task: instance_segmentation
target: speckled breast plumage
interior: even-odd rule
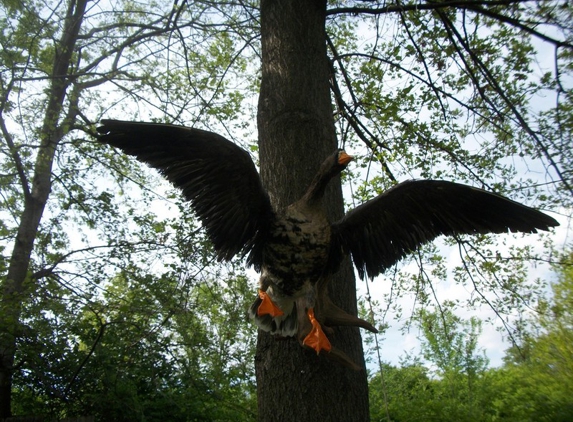
[[[330,228],[325,218],[318,218],[310,219],[294,207],[290,207],[282,218],[278,219],[271,233],[272,238],[264,252],[263,265],[268,279],[265,284],[275,285],[285,295],[296,297],[304,292],[306,283],[313,285],[318,281],[324,270],[328,256],[330,237]]]

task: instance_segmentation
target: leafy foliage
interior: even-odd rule
[[[245,71],[247,60],[235,49],[238,38],[220,18],[225,15],[207,16],[199,24],[203,4],[192,10],[172,8],[172,3],[158,2],[146,5],[124,2],[82,9],[86,1],[52,4],[3,3],[0,22],[2,49],[0,127],[3,136],[2,155],[1,267],[3,271],[0,354],[2,358],[2,405],[13,399],[12,413],[41,414],[54,418],[92,414],[103,420],[250,420],[254,419],[253,328],[246,323],[245,311],[253,290],[240,267],[213,268],[210,247],[185,203],[146,169],[90,140],[96,122],[112,108],[135,119],[199,120],[206,125],[235,118],[245,98],[243,85],[230,82],[232,76]],[[34,246],[28,252],[10,254],[10,244],[21,245],[22,230],[26,230]],[[24,269],[24,277],[13,277],[15,267]],[[13,387],[4,388],[6,378],[13,378]],[[8,416],[10,409],[2,408],[0,417]],[[68,25],[76,25],[76,37]]]
[[[540,301],[537,311],[528,322],[521,345],[512,347],[506,351],[505,364],[499,368],[488,368],[487,359],[476,346],[480,331],[480,322],[474,318],[465,321],[454,315],[450,308],[438,313],[425,312],[420,314],[417,320],[422,332],[422,350],[426,365],[419,358],[408,356],[402,361],[400,367],[385,366],[370,379],[371,415],[373,421],[391,420],[396,421],[450,420],[485,421],[569,421],[573,415],[571,371],[573,360],[572,345],[573,275],[570,262],[559,271],[559,280],[552,286],[553,294],[550,299]]]
[[[168,416],[170,420],[253,420],[255,413],[253,367],[253,328],[247,324],[245,315],[250,289],[247,280],[241,276],[225,280],[224,284],[205,280],[197,287],[197,279],[179,279],[173,272],[157,278],[130,267],[118,274],[106,287],[105,292],[90,297],[88,302],[78,302],[61,288],[58,297],[49,296],[56,289],[43,290],[26,310],[28,335],[23,337],[18,355],[26,360],[23,370],[16,374],[17,387],[14,391],[17,411],[59,417],[91,414],[102,420],[126,421],[139,420],[160,420]],[[39,312],[42,318],[35,317]]]

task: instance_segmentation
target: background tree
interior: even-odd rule
[[[0,104],[2,209],[1,215],[0,417],[9,416],[12,392],[25,404],[37,398],[54,406],[54,415],[73,414],[76,401],[73,388],[97,357],[121,368],[119,357],[129,353],[121,345],[137,343],[142,375],[154,373],[148,366],[167,355],[143,342],[145,331],[171,351],[180,340],[191,349],[177,348],[178,358],[198,348],[211,356],[205,337],[183,336],[198,320],[179,316],[202,307],[183,307],[186,293],[204,281],[236,279],[241,267],[229,266],[215,272],[207,241],[179,197],[137,164],[92,142],[95,123],[104,117],[175,122],[216,131],[254,151],[255,98],[261,73],[258,121],[261,173],[274,203],[281,207],[297,197],[324,156],[340,143],[360,158],[345,176],[359,202],[399,181],[414,177],[450,179],[498,191],[524,203],[556,212],[565,224],[571,209],[571,110],[572,8],[567,1],[401,2],[397,3],[300,1],[249,3],[207,2],[102,3],[71,0],[65,4],[1,2]],[[507,237],[458,238],[426,248],[376,282],[392,284],[391,293],[382,299],[393,305],[402,297],[414,297],[421,308],[440,301],[438,284],[449,281],[464,285],[471,293],[457,306],[493,308],[502,322],[531,305],[545,286],[528,276],[531,264],[555,260],[550,237],[528,237],[526,242]],[[260,417],[321,413],[325,419],[367,420],[366,377],[314,358],[293,341],[277,342],[261,336],[257,354]],[[149,409],[167,408],[147,401],[156,385],[136,388],[137,381],[149,376],[115,378],[139,417]],[[346,265],[331,288],[336,303],[352,312],[356,307],[352,273]],[[334,343],[361,362],[360,338],[357,330],[338,330]],[[49,368],[35,358],[48,351],[34,339],[49,332],[51,352],[66,358]],[[340,187],[333,183],[328,198],[333,218],[342,211]],[[137,308],[153,298],[158,319],[147,321]],[[157,287],[163,284],[176,287],[169,299],[158,300]],[[181,367],[187,381],[197,366]],[[515,337],[517,327],[505,322],[506,333]],[[134,324],[142,331],[113,329]],[[85,393],[86,409],[97,400]],[[442,247],[457,246],[456,258]],[[216,360],[208,360],[198,365],[202,371]],[[109,371],[96,376],[109,381]],[[205,316],[216,318],[216,308]]]
[[[571,346],[573,338],[573,276],[571,264],[571,255],[564,259],[558,271],[558,280],[552,287],[552,295],[545,299],[540,300],[535,313],[530,316],[524,328],[525,333],[520,344],[511,347],[506,353],[504,366],[495,373],[495,389],[499,391],[495,400],[498,414],[503,415],[508,420],[540,420],[563,421],[571,419],[573,411],[571,372],[573,368],[573,350]]]
[[[488,362],[482,351],[478,349],[477,343],[481,332],[481,322],[476,316],[465,321],[454,315],[450,304],[445,303],[443,308],[436,312],[422,311],[417,318],[423,337],[421,349],[423,358],[435,367],[434,375],[440,379],[439,388],[435,388],[434,397],[440,404],[439,408],[442,415],[454,420],[478,421],[486,419],[488,408],[485,404],[492,398],[487,394],[488,388],[487,381],[484,376]]]
[[[424,312],[416,318],[420,327],[423,358],[407,354],[401,361],[399,367],[384,365],[370,379],[371,417],[373,421],[423,421],[427,420],[460,421],[563,421],[570,420],[573,414],[572,386],[570,374],[572,361],[571,338],[573,331],[571,324],[572,291],[570,258],[566,258],[558,272],[558,280],[552,287],[552,294],[538,300],[538,305],[523,323],[521,344],[513,346],[506,351],[503,367],[489,369],[485,352],[476,348],[476,341],[480,334],[480,324],[476,317],[464,320],[455,315],[452,308],[446,308],[439,312]]]
[[[43,122],[40,127],[37,154],[31,177],[26,173],[25,163],[5,121],[2,120],[3,135],[12,164],[20,191],[19,196],[22,202],[13,250],[8,263],[6,276],[2,284],[2,294],[0,306],[0,397],[0,417],[10,416],[12,377],[16,344],[20,329],[19,325],[23,300],[27,295],[25,291],[25,282],[29,277],[30,261],[39,226],[51,189],[51,174],[57,145],[67,131],[65,127],[69,126],[78,114],[77,103],[72,105],[66,114],[64,110],[64,102],[69,85],[67,78],[83,18],[87,2],[81,0],[77,3],[70,3],[63,23],[63,30],[51,56],[52,60],[37,64],[49,69],[48,73],[51,77],[46,94]],[[8,72],[3,72],[7,79],[3,82],[2,109],[3,113],[11,108],[8,102],[10,92],[17,87],[18,79],[13,77],[18,68],[14,61],[26,62],[29,57],[25,54],[21,54],[20,48],[41,48],[30,38],[26,37],[25,33],[32,29],[32,25],[41,25],[41,19],[32,11],[24,9],[22,13],[24,20],[19,28],[19,43],[3,53],[4,59],[10,60],[12,75]],[[4,19],[3,30],[12,22],[8,19]],[[59,125],[61,118],[69,118],[62,126]],[[47,31],[54,31],[53,27]]]
[[[237,112],[240,95],[217,108],[217,99],[224,87],[219,74],[232,73],[231,66],[219,70],[219,61],[232,62],[241,70],[246,62],[230,56],[229,35],[216,27],[196,40],[197,45],[210,38],[209,46],[185,54],[194,44],[180,42],[194,31],[195,21],[191,10],[185,23],[173,22],[183,11],[169,3],[138,6],[130,2],[103,9],[99,3],[72,1],[52,5],[40,3],[3,3],[0,24],[2,30],[0,128],[2,132],[2,264],[3,270],[0,321],[0,417],[10,416],[12,395],[17,396],[16,412],[38,410],[58,418],[92,410],[102,390],[85,385],[83,376],[97,375],[93,381],[100,387],[109,380],[109,372],[90,372],[91,364],[107,353],[109,366],[122,367],[126,344],[143,345],[149,330],[172,330],[179,335],[162,335],[159,343],[172,348],[159,351],[155,348],[134,355],[151,365],[161,356],[164,366],[174,357],[165,353],[175,350],[182,363],[185,349],[209,351],[215,341],[233,342],[242,336],[240,326],[228,324],[229,331],[214,332],[203,347],[180,340],[188,326],[186,311],[206,309],[204,304],[178,302],[195,283],[220,273],[210,272],[205,240],[192,219],[176,218],[187,212],[172,192],[156,188],[139,166],[113,153],[103,153],[99,145],[85,140],[93,133],[93,125],[110,106],[128,109],[125,98],[140,100],[138,112],[177,116],[195,100],[197,117],[205,113],[207,104],[211,116],[225,117]],[[116,277],[143,284],[150,299],[154,297],[152,286],[167,286],[171,280],[178,294],[151,307],[166,321],[138,321],[136,333],[114,328],[128,326],[141,317],[138,301],[117,289]],[[252,370],[227,367],[227,362],[238,358],[227,349],[217,362],[204,357],[195,365],[180,367],[179,377],[206,366],[219,368],[220,385],[210,387],[216,396],[225,383],[238,383],[247,388],[240,393],[248,396]],[[133,419],[142,417],[148,407],[138,386],[125,390],[133,404]],[[171,53],[184,53],[170,72],[156,64]],[[165,202],[159,207],[174,217],[158,217],[152,209],[159,199]],[[192,73],[194,92],[178,92],[183,80],[189,83]],[[243,372],[228,379],[222,375],[226,370]],[[180,327],[167,324],[177,314]],[[209,378],[205,371],[192,375],[198,379]],[[143,369],[131,379],[146,379]],[[115,312],[118,297],[126,303]],[[123,378],[117,378],[113,385],[126,385]],[[185,335],[190,342],[201,339]],[[158,385],[147,385],[150,392]],[[108,95],[117,86],[116,95]]]
[[[436,407],[439,402],[435,400],[434,389],[436,382],[430,379],[428,369],[418,359],[400,361],[400,366],[396,367],[386,364],[375,374],[369,380],[370,415],[372,421],[400,421],[404,420],[421,421],[437,417]]]

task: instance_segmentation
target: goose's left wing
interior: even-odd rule
[[[332,225],[331,262],[338,262],[342,253],[350,253],[361,278],[366,274],[370,277],[376,276],[421,245],[428,242],[441,235],[472,234],[515,232],[535,233],[559,225],[555,219],[538,211],[493,193],[484,190],[446,181],[424,180],[422,181],[408,181],[397,185],[371,200],[350,211],[338,222]]]

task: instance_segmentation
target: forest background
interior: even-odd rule
[[[238,260],[225,265],[215,262],[210,245],[186,202],[153,171],[95,141],[95,127],[102,118],[169,122],[211,130],[225,136],[259,157],[256,120],[265,59],[261,51],[262,10],[274,2],[113,2],[74,0],[59,2],[1,0],[0,143],[0,270],[2,274],[0,321],[0,416],[41,414],[50,419],[94,414],[97,420],[266,420],[257,406],[255,363],[257,332],[244,316],[256,289],[256,276]],[[504,1],[384,2],[372,1],[286,2],[303,14],[307,2],[322,12],[329,69],[328,83],[337,140],[358,158],[342,178],[348,209],[399,182],[417,177],[452,180],[495,191],[554,216],[562,224],[554,233],[448,238],[425,247],[377,279],[359,283],[359,311],[382,329],[379,337],[364,336],[371,420],[571,420],[573,409],[573,279],[570,246],[573,104],[573,6],[567,1]],[[417,338],[416,348],[407,343],[390,357],[397,328],[406,339]],[[504,342],[480,343],[480,333],[498,329]],[[310,141],[301,142],[301,155],[315,150]],[[493,367],[486,358],[507,349]],[[271,160],[261,158],[261,171],[273,169]]]

